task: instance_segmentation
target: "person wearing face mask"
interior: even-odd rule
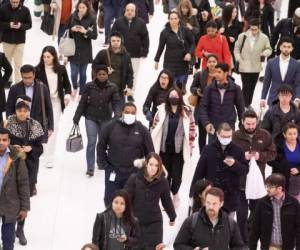
[[[158,106],[166,101],[167,95],[169,90],[173,85],[173,78],[172,73],[167,70],[162,70],[159,74],[157,79],[156,81],[151,87],[149,91],[145,101],[143,105],[143,112],[150,124],[150,128],[152,125],[153,119],[155,114],[156,114]]]
[[[245,157],[248,162],[250,162],[251,158],[254,157],[261,171],[264,180],[265,178],[265,173],[266,163],[275,159],[276,155],[276,147],[273,142],[272,137],[268,131],[259,127],[257,114],[252,110],[247,110],[243,115],[241,128],[233,133],[233,142],[242,148],[245,153]],[[248,241],[248,226],[247,222],[248,214],[248,202],[246,198],[245,192],[246,180],[245,176],[240,177],[240,199],[239,205],[237,211],[237,219],[242,237],[245,243],[249,242]],[[252,214],[256,206],[257,200],[249,200],[249,208]],[[251,222],[252,216],[250,213],[249,221]]]
[[[137,109],[134,103],[129,102],[124,104],[122,111],[122,115],[121,119],[115,119],[104,125],[101,130],[100,137],[97,147],[97,159],[98,169],[105,169],[105,187],[104,202],[106,207],[111,203],[113,194],[117,190],[123,188],[131,174],[137,170],[134,166],[134,160],[146,157],[150,152],[154,152],[153,142],[152,142],[150,133],[146,127],[140,122],[136,120]]]
[[[170,187],[168,182],[165,177],[166,173],[160,156],[153,152],[148,154],[145,160],[141,160],[135,161],[135,165],[139,168],[138,172],[131,175],[126,184],[124,189],[127,190],[130,196],[133,208],[134,214],[138,219],[141,230],[141,238],[140,245],[136,250],[156,250],[163,241],[163,219],[160,207],[160,200],[169,218],[169,225],[174,227],[175,223],[176,213],[170,195]]]
[[[217,140],[204,148],[201,155],[196,168],[191,185],[191,188],[197,180],[204,178],[212,182],[214,187],[220,187],[225,193],[224,207],[231,216],[234,216],[234,212],[237,210],[239,201],[239,181],[241,176],[246,176],[249,169],[248,163],[245,157],[245,154],[241,147],[232,142],[233,129],[228,123],[221,123],[217,129]]]
[[[188,167],[190,163],[193,145],[196,135],[195,123],[193,114],[189,107],[185,106],[182,97],[181,91],[177,88],[171,88],[168,93],[166,102],[158,106],[158,110],[154,118],[151,134],[154,145],[155,152],[160,154],[163,163],[169,173],[167,178],[169,182],[173,196],[173,201],[175,208],[179,207],[180,200],[178,192],[180,188],[182,177],[183,167],[186,163]]]
[[[95,162],[95,151],[97,139],[100,135],[100,130],[104,122],[106,122],[112,119],[112,112],[114,112],[114,117],[119,118],[121,114],[120,99],[117,86],[113,83],[108,80],[108,70],[106,65],[99,65],[95,70],[96,76],[95,80],[87,84],[83,92],[82,97],[73,118],[73,123],[78,125],[81,117],[83,114],[85,117],[85,123],[88,142],[86,150],[87,170],[86,174],[90,176],[94,176]]]

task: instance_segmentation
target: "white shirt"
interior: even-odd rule
[[[286,59],[283,59],[281,55],[280,54],[279,61],[280,71],[283,82],[285,78],[287,73],[288,67],[289,66],[290,56]]]
[[[58,78],[57,73],[54,72],[52,66],[49,66],[45,65],[45,70],[48,82],[49,90],[50,90],[50,94],[51,98],[57,98],[58,96]]]
[[[251,33],[248,37],[249,38],[249,42],[251,50],[253,50],[255,42],[256,42],[257,36],[253,36]]]

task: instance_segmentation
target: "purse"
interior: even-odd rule
[[[46,12],[44,15],[41,25],[41,27],[40,27],[42,31],[48,35],[52,35],[54,31],[54,22],[55,24],[54,15],[50,12]]]
[[[80,131],[79,125],[75,124],[74,124],[70,132],[69,136],[66,141],[66,151],[69,152],[77,152],[83,149],[83,142],[82,137]]]
[[[69,30],[66,30],[63,36],[60,41],[58,50],[60,54],[68,57],[70,56],[74,56],[75,54],[76,48],[74,39],[69,37]]]

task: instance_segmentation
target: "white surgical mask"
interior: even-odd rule
[[[232,140],[231,136],[230,138],[226,138],[218,137],[218,139],[221,144],[221,145],[226,146],[230,144]]]
[[[132,114],[123,114],[123,118],[124,124],[125,122],[128,126],[129,125],[133,124],[136,120],[136,116]]]

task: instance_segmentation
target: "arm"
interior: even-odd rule
[[[239,147],[235,145],[237,151],[238,150],[239,150],[239,154],[238,154],[236,159],[235,157],[235,163],[231,166],[233,167],[228,167],[227,170],[239,176],[243,176],[247,175],[247,174],[249,170],[249,166],[248,162],[245,158],[245,154],[243,150]]]
[[[245,15],[245,8],[246,10],[245,5],[245,1],[243,0],[239,0],[239,7],[241,14],[242,17],[246,16]]]
[[[28,30],[32,28],[32,24],[31,15],[29,11],[30,10],[26,8],[25,10],[26,12],[26,18],[24,22],[22,23],[21,24],[20,30],[24,30],[22,31]]]
[[[201,87],[200,84],[201,72],[199,72],[195,74],[193,80],[193,81],[190,88],[190,92],[194,95],[198,95],[198,94],[197,90]]]
[[[103,229],[104,215],[100,214],[97,214],[96,217],[94,224],[93,229],[92,243],[100,247],[100,241],[102,234],[104,230]]]
[[[98,35],[97,30],[96,18],[93,18],[93,21],[91,26],[87,28],[87,33],[86,31],[85,37],[86,35],[88,39],[96,40]]]
[[[132,204],[133,204],[134,196],[136,185],[135,186],[136,180],[136,174],[131,174],[131,175],[127,181],[124,187],[124,188],[128,193],[130,197],[131,203]]]
[[[244,33],[243,33],[239,35],[234,47],[234,54],[236,61],[240,62],[241,60],[241,54],[240,49],[241,51],[241,45],[244,38]]]
[[[182,225],[177,235],[173,246],[174,248],[174,250],[194,250],[194,248],[195,247],[191,246],[192,238],[191,228],[192,224],[192,216],[191,216],[185,220]]]
[[[154,97],[153,92],[153,87],[151,87],[149,91],[145,101],[143,105],[143,114],[146,115],[147,115],[148,112],[151,112],[151,109],[150,111],[153,101]]]
[[[188,54],[189,52],[192,56],[195,50],[195,40],[192,32],[190,32],[186,27],[185,29],[186,39],[189,46],[189,48],[187,52]]]
[[[264,141],[264,143],[266,146],[264,151],[259,152],[259,158],[258,162],[262,162],[265,163],[271,161],[275,159],[277,154],[276,147],[276,146],[273,142],[271,135],[268,132],[268,135],[266,139],[266,141]]]
[[[48,119],[48,129],[50,130],[54,130],[54,121],[53,110],[50,95],[50,93],[46,85],[42,84],[43,88],[45,101],[45,107],[46,115]]]
[[[208,111],[210,104],[210,87],[208,86],[204,89],[204,93],[202,98],[201,99],[199,113],[199,117],[202,125],[205,127],[211,122],[208,116]]]
[[[79,123],[81,117],[85,111],[87,107],[87,103],[89,94],[89,88],[90,87],[86,86],[85,87],[82,94],[81,98],[76,110],[75,114],[73,118],[74,123],[77,124]]]
[[[203,36],[199,39],[195,52],[195,56],[199,58],[203,58],[204,57],[203,53],[204,47],[205,36]]]
[[[162,204],[165,210],[166,211],[171,222],[174,222],[176,218],[176,214],[175,210],[170,194],[170,188],[167,180],[164,177],[163,181],[164,183],[164,187],[160,196]]]
[[[101,169],[105,169],[105,168],[107,164],[107,148],[109,144],[109,135],[112,129],[110,125],[117,121],[111,121],[108,123],[103,125],[103,126],[101,130],[100,137],[97,146],[97,151],[98,160],[97,162],[99,167],[100,165]]]
[[[15,113],[16,94],[15,91],[16,93],[16,85],[15,85],[11,87],[8,95],[6,106],[6,117],[8,117],[13,114]]]
[[[5,13],[5,9],[1,8],[0,13],[0,28],[1,30],[5,30],[10,29],[10,21],[3,20],[5,16],[4,11]]]
[[[148,129],[141,124],[142,128],[144,131],[143,130],[144,142],[144,146],[143,144],[144,150],[144,154],[145,158],[150,152],[155,152],[153,143],[150,132],[149,133]]]
[[[166,39],[164,31],[164,29],[160,34],[159,44],[156,55],[154,59],[155,62],[159,62],[161,55],[165,47],[166,43]]]
[[[4,74],[2,78],[4,82],[4,83],[8,82],[10,77],[12,73],[12,69],[11,65],[7,59],[5,55],[6,54],[3,54],[2,59],[1,65],[4,69]]]
[[[117,86],[114,86],[113,89],[114,90],[113,93],[111,103],[112,101],[112,108],[114,113],[114,117],[117,118],[121,117],[121,106],[119,92]]]
[[[241,123],[243,115],[243,114],[245,110],[245,105],[243,95],[240,87],[238,86],[236,86],[237,88],[235,101],[235,105],[238,115],[239,120]]]
[[[145,23],[144,22],[141,30],[141,34],[142,48],[141,47],[142,51],[142,55],[143,57],[147,57],[149,50],[149,35],[147,27]]]
[[[276,48],[276,45],[278,41],[280,33],[281,33],[280,31],[282,30],[283,20],[281,20],[281,22],[280,20],[274,29],[272,34],[271,32],[271,39],[270,43],[273,51],[275,52]]]
[[[138,219],[135,219],[133,225],[132,223],[131,228],[130,235],[126,236],[128,237],[126,241],[124,242],[125,246],[127,246],[131,248],[133,248],[137,247],[139,242],[140,242],[141,238],[141,233],[139,224],[137,220]]]
[[[266,38],[265,47],[264,52],[263,50],[263,55],[266,57],[268,57],[272,55],[272,49],[270,43],[269,38]]]
[[[29,179],[26,165],[24,161],[20,159],[17,168],[17,185],[18,193],[20,201],[20,210],[23,211],[29,211],[30,209],[30,198],[29,183]]]
[[[67,71],[65,67],[66,66],[62,66],[62,70],[63,84],[64,93],[67,94],[71,94],[71,86],[70,81],[68,76]]]
[[[269,109],[264,116],[263,120],[261,124],[261,128],[265,129],[266,130],[271,134],[272,134],[273,130],[273,124],[271,118],[271,113]]]
[[[127,87],[131,89],[133,86],[133,79],[134,81],[133,70],[131,60],[129,55],[128,54],[126,55],[127,61],[126,59],[127,63],[126,62],[127,66],[126,79],[126,83]]]
[[[272,75],[271,68],[271,64],[269,64],[273,61],[269,61],[267,64],[265,72],[265,74],[263,86],[261,97],[261,99],[266,100],[267,95],[271,84]]]
[[[198,35],[200,31],[200,28],[199,23],[196,16],[192,16],[191,19],[192,17],[191,22],[191,24],[193,28],[192,30],[191,30],[194,36]]]
[[[270,28],[270,33],[271,35],[274,31],[274,10],[272,6],[270,6],[270,10],[268,18],[268,20]]]
[[[231,55],[231,54],[227,40],[225,36],[223,36],[222,49],[223,56],[225,63],[229,65],[230,68],[232,68]]]

